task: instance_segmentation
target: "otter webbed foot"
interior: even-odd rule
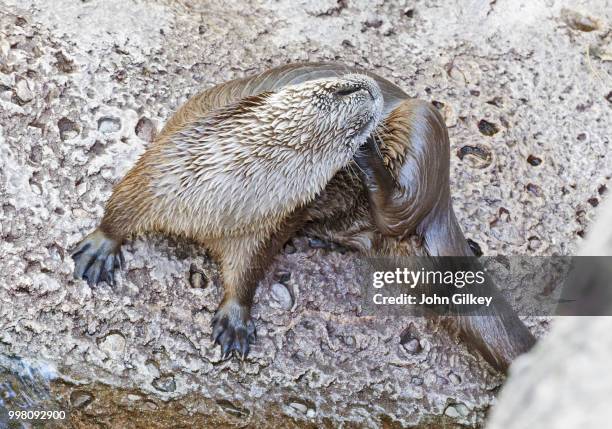
[[[249,344],[255,341],[256,335],[255,325],[250,317],[250,308],[233,300],[228,300],[221,304],[212,320],[211,324],[213,328],[212,333],[212,342],[221,346],[222,358],[226,359],[235,351],[238,356],[242,359],[246,358],[250,349]]]
[[[71,255],[75,263],[74,278],[86,280],[90,286],[97,284],[104,281],[113,287],[115,284],[115,268],[123,266],[123,256],[120,250],[121,243],[108,237],[101,230],[95,230],[81,241],[74,250]]]

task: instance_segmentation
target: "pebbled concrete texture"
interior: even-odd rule
[[[487,429],[508,429],[530,427],[564,429],[580,427],[596,428],[609,426],[609,405],[612,398],[612,384],[608,378],[600,375],[606,372],[610,361],[611,344],[609,334],[612,324],[611,317],[565,317],[555,324],[548,335],[530,352],[522,357],[513,368],[488,421]],[[612,212],[612,200],[608,199],[597,215],[595,224],[591,226],[586,241],[581,247],[579,254],[583,256],[612,256],[612,229],[610,223]],[[609,287],[612,267],[608,264],[599,271],[600,286]],[[573,284],[577,289],[585,291],[593,287],[593,278]],[[602,314],[609,314],[610,301],[600,300]]]
[[[53,364],[59,375],[51,387],[78,424],[121,427],[130,421],[137,427],[198,424],[258,427],[278,426],[437,427],[441,424],[480,427],[503,379],[433,322],[419,319],[372,319],[359,314],[359,291],[354,281],[354,255],[311,248],[300,236],[280,255],[259,288],[254,311],[259,337],[247,362],[221,362],[219,350],[211,348],[209,321],[222,293],[216,268],[203,249],[184,242],[158,237],[137,240],[125,246],[126,268],[117,289],[93,288],[71,278],[73,265],[67,251],[99,222],[112,186],[129,168],[167,118],[186,98],[211,85],[288,62],[330,60],[367,67],[401,85],[410,95],[435,102],[446,118],[452,145],[451,174],[455,208],[465,234],[487,254],[574,254],[600,201],[606,197],[612,170],[609,133],[612,108],[612,9],[608,1],[370,1],[228,1],[0,0],[0,353],[42,359]],[[545,331],[548,320],[527,320],[537,335]]]

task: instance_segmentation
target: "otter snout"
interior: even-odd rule
[[[335,89],[336,97],[346,101],[349,107],[346,118],[346,127],[353,140],[348,144],[352,147],[360,145],[363,141],[377,125],[381,117],[384,100],[380,88],[375,80],[363,74],[348,74],[341,77],[339,85]]]
[[[367,94],[367,98],[364,98],[365,109],[369,112],[370,116],[367,122],[377,122],[382,114],[382,109],[384,101],[382,93],[376,81],[368,76],[360,74],[350,74],[343,77],[349,86],[356,89],[361,92]]]

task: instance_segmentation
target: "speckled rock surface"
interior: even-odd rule
[[[246,364],[223,362],[209,340],[211,315],[222,295],[217,272],[204,250],[187,243],[156,237],[131,242],[125,249],[127,266],[117,289],[93,288],[71,278],[73,265],[67,251],[98,222],[113,185],[128,169],[166,119],[189,96],[216,83],[291,61],[335,60],[366,67],[400,84],[410,95],[436,102],[446,119],[452,141],[452,183],[456,212],[465,232],[487,254],[570,254],[574,252],[597,204],[605,197],[612,168],[609,130],[612,107],[611,16],[608,1],[548,2],[484,1],[304,1],[230,2],[224,1],[0,0],[0,339],[0,353],[43,359],[56,367],[60,375],[52,387],[80,423],[114,427],[130,420],[145,428],[168,421],[189,428],[190,423],[259,427],[289,426],[434,427],[441,422],[472,427],[481,425],[502,378],[434,323],[419,319],[392,320],[360,316],[358,286],[354,284],[354,255],[310,249],[302,237],[293,241],[294,251],[281,254],[260,286],[254,311],[259,337]],[[545,324],[531,319],[528,323],[539,334]]]
[[[610,426],[609,405],[612,398],[612,384],[609,378],[601,375],[609,371],[612,340],[609,334],[612,329],[612,317],[565,317],[556,322],[548,336],[530,352],[517,361],[500,395],[499,401],[493,409],[487,429],[516,429],[530,427],[545,429],[567,429],[579,427],[594,428]],[[601,255],[612,256],[612,200],[608,200],[598,211],[596,224],[588,229],[586,243],[581,247],[580,255]],[[608,275],[603,277],[607,283],[601,286],[609,286],[612,267],[608,266]],[[612,308],[612,302],[607,302],[607,309]]]

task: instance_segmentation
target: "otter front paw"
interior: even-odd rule
[[[220,305],[213,318],[211,323],[213,328],[212,333],[212,339],[214,343],[220,345],[223,359],[229,357],[234,350],[238,356],[243,359],[248,355],[250,343],[254,342],[256,335],[255,326],[253,322],[250,318],[250,308],[237,302],[232,300],[228,300]]]
[[[106,281],[109,285],[114,286],[115,282],[114,273],[116,267],[121,267],[123,263],[123,257],[120,250],[121,244],[107,236],[99,230],[95,230],[81,241],[74,250],[71,255],[75,263],[74,278],[87,280],[88,284],[91,286],[103,281]]]

